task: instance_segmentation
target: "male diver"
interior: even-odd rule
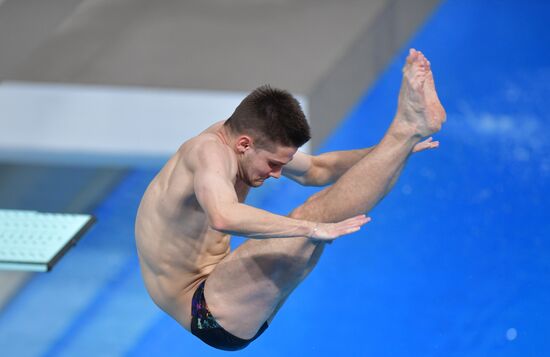
[[[429,62],[421,52],[411,49],[403,69],[403,77],[396,114],[383,138],[376,146],[360,150],[340,151],[313,156],[301,152],[297,149],[310,139],[310,130],[299,104],[288,92],[264,86],[255,90],[241,102],[229,119],[218,123],[183,144],[148,186],[138,210],[135,229],[138,252],[145,285],[155,303],[184,327],[206,343],[219,349],[234,350],[242,349],[263,333],[289,295],[316,265],[326,244],[341,236],[355,232],[370,219],[364,215],[383,198],[393,186],[411,153],[437,147],[430,135],[439,131],[447,115],[437,96]],[[270,177],[278,179],[282,174],[302,185],[327,186],[285,217],[244,204],[249,188],[259,186]],[[230,238],[232,234],[251,238],[230,252]]]

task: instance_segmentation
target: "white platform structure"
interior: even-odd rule
[[[0,133],[0,160],[6,162],[29,163],[58,163],[88,165],[158,166],[165,162],[179,147],[186,140],[218,121],[227,119],[247,93],[243,92],[134,88],[5,82],[0,85],[0,107],[3,114],[0,120],[6,122]],[[308,110],[308,104],[305,98],[297,97],[306,114]],[[303,150],[308,151],[307,144]]]
[[[92,215],[74,214],[44,213],[33,211],[11,210],[0,210],[0,270],[17,270],[43,272],[50,271],[66,252],[74,245],[91,226],[96,221]]]
[[[213,91],[215,96],[225,93],[247,93],[256,87],[266,83],[289,90],[307,100],[312,131],[312,149],[316,148],[345,115],[402,46],[438,4],[440,0],[351,0],[329,1],[307,0],[158,0],[154,1],[132,0],[4,0],[0,5],[0,76],[1,82],[50,83],[114,87],[116,92],[131,88],[171,89],[189,91]],[[146,110],[138,126],[149,129],[163,118]],[[0,127],[16,122],[19,118],[8,116],[0,108]],[[102,136],[96,137],[98,129],[91,129],[88,136],[101,147]],[[200,122],[214,120],[205,112],[203,116],[183,120]],[[124,116],[110,121],[115,126],[124,121]],[[82,107],[80,111],[85,118],[86,112],[97,108]],[[46,123],[41,123],[47,134],[53,133]],[[219,103],[215,100],[207,108],[215,109]],[[141,103],[134,101],[133,105],[140,107]],[[44,110],[48,112],[47,106],[41,103]]]

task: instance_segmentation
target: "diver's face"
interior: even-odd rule
[[[247,154],[243,159],[244,172],[243,179],[248,186],[257,187],[262,185],[265,180],[271,177],[276,178],[280,178],[283,166],[289,163],[297,151],[297,148],[277,145],[274,145],[272,150],[251,148]]]

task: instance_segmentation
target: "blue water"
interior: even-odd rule
[[[441,100],[447,109],[448,121],[436,139],[442,141],[439,150],[414,154],[393,192],[370,213],[374,220],[359,233],[341,239],[331,245],[310,277],[295,292],[265,334],[239,355],[248,356],[370,355],[380,356],[550,356],[550,184],[550,120],[546,104],[550,95],[550,3],[541,1],[489,1],[457,0],[444,2],[391,63],[372,89],[358,103],[319,151],[359,148],[375,144],[382,136],[395,111],[401,69],[408,47],[420,48],[431,60]],[[202,344],[152,304],[141,283],[132,239],[133,219],[140,197],[155,171],[136,170],[97,208],[98,224],[49,274],[37,275],[0,315],[0,343],[2,355],[11,356],[211,356],[225,354]],[[314,192],[283,179],[252,196],[250,202],[278,213],[287,213]]]

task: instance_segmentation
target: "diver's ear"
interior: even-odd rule
[[[239,153],[243,153],[252,148],[253,144],[253,140],[250,136],[246,135],[241,135],[237,140],[237,150]]]

